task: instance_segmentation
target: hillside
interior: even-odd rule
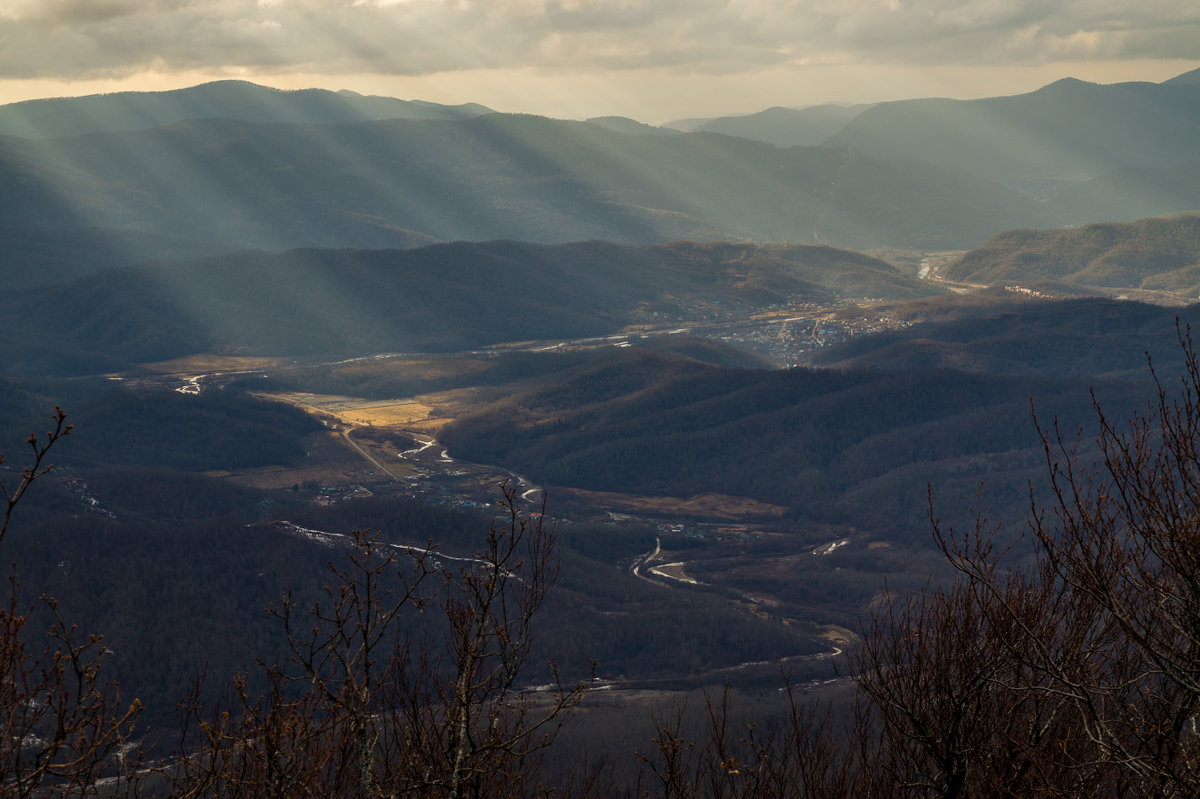
[[[412,250],[295,250],[279,254],[248,252],[189,262],[161,263],[101,273],[52,287],[10,291],[0,298],[0,327],[10,331],[6,367],[32,372],[98,373],[199,352],[343,358],[380,352],[466,350],[502,342],[603,336],[655,316],[713,318],[807,296],[826,300],[837,296],[911,298],[938,292],[937,287],[903,275],[886,263],[860,254],[823,247],[673,244],[638,248],[595,241],[557,246],[496,242],[439,245]]]
[[[825,143],[878,158],[894,158],[959,167],[1041,196],[1051,196],[1075,181],[1091,178],[1124,167],[1156,167],[1200,159],[1200,85],[1186,81],[1100,85],[1067,78],[1027,94],[976,100],[924,99],[882,103],[863,112]]]
[[[1152,353],[1155,363],[1169,373],[1178,368],[1178,349],[1174,340],[1176,319],[1185,324],[1200,324],[1200,306],[1166,309],[1156,306],[1091,297],[1061,301],[1031,301],[1013,296],[968,305],[934,300],[916,316],[938,319],[814,351],[810,360],[813,365],[837,368],[872,369],[901,372],[917,369],[951,368],[982,375],[1003,375],[1048,378],[1140,377],[1146,372],[1146,353]]]
[[[947,279],[992,284],[1058,281],[1083,286],[1171,291],[1190,297],[1200,296],[1200,214],[1181,214],[1174,216],[1143,219],[1133,223],[1090,224],[1067,230],[1016,230],[1001,234],[968,253],[945,270]]]
[[[946,506],[968,509],[981,482],[987,485],[989,516],[1019,520],[1028,509],[1028,484],[1045,462],[1031,413],[1031,401],[1046,425],[1052,420],[1071,435],[1093,420],[1092,390],[1113,418],[1122,419],[1141,406],[1150,389],[1147,354],[1163,376],[1181,369],[1176,325],[1200,323],[1200,305],[1184,310],[1089,298],[1058,302],[960,303],[939,299],[924,301],[946,320],[854,340],[816,352],[814,363],[831,368],[764,371],[723,368],[632,349],[614,353],[608,359],[565,362],[561,373],[543,375],[536,383],[517,386],[487,407],[461,417],[438,435],[456,458],[503,464],[541,484],[642,495],[690,496],[707,493],[744,497],[789,508],[796,516],[911,536],[924,531],[925,488],[932,485]]]
[[[1119,412],[1135,406],[1144,389],[1095,380],[971,374],[952,370],[911,368],[896,372],[807,370],[765,371],[731,370],[671,360],[640,351],[625,351],[600,364],[585,364],[455,421],[439,434],[455,458],[503,465],[541,484],[630,494],[687,497],[705,493],[747,498],[789,508],[797,517],[884,531],[883,535],[919,545],[924,542],[925,489],[932,484],[950,507],[968,508],[981,480],[986,482],[996,518],[1018,518],[1026,511],[1026,486],[1040,466],[1041,446],[1030,413],[1030,396],[1072,430],[1090,417],[1089,383]]]

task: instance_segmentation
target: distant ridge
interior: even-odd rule
[[[1200,84],[1200,68],[1197,68],[1162,82],[1166,85],[1191,85]]]
[[[196,119],[219,118],[251,122],[294,123],[323,123],[394,119],[462,119],[489,113],[491,109],[475,104],[447,106],[421,101],[408,101],[378,96],[366,96],[345,90],[336,92],[320,89],[285,91],[236,80],[226,80],[207,83],[184,89],[155,92],[127,92],[79,97],[32,100],[0,106],[0,134],[32,138],[50,138],[81,134],[131,131]]]
[[[661,135],[622,134],[597,125],[524,115],[484,114],[464,120],[397,119],[325,124],[269,124],[230,119],[198,119],[129,132],[37,139],[0,137],[0,226],[110,230],[125,238],[143,233],[222,249],[316,247],[407,247],[431,241],[512,239],[548,243],[600,239],[637,243],[724,239],[822,244],[860,249],[884,246],[955,248],[974,246],[1000,230],[1046,224],[1042,208],[1027,197],[959,170],[886,162],[824,148],[776,148],[760,142],[705,133]]]
[[[872,106],[868,104],[848,106],[826,104],[801,108],[774,107],[749,115],[727,116],[710,119],[687,119],[668,123],[662,127],[687,132],[708,132],[743,137],[783,147],[820,145],[860,114]]]
[[[1027,94],[976,100],[924,99],[882,103],[863,112],[825,143],[865,155],[960,167],[1040,197],[1051,197],[1064,186],[1124,167],[1157,167],[1200,159],[1200,85],[1194,71],[1162,84],[1144,83],[1094,84],[1067,77]]]
[[[620,133],[635,134],[670,135],[676,132],[672,130],[646,124],[633,119],[621,116],[602,116],[585,119],[586,123],[594,125]]]

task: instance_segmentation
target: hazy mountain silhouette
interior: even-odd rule
[[[129,131],[196,119],[219,118],[256,122],[321,123],[390,119],[461,119],[487,113],[491,110],[476,104],[447,106],[421,101],[406,101],[388,97],[362,95],[348,91],[335,92],[319,89],[287,91],[274,89],[243,81],[229,80],[208,83],[185,89],[156,92],[127,92],[71,98],[39,99],[0,106],[0,134],[36,138],[58,137],[92,133]]]
[[[620,133],[663,135],[670,135],[676,132],[665,128],[652,126],[630,118],[621,116],[604,116],[585,119],[588,124],[596,125]]]
[[[1164,83],[1128,83],[1101,85],[1065,78],[1028,94],[977,100],[924,99],[882,103],[863,112],[825,143],[880,158],[895,158],[966,168],[976,173],[1043,196],[1051,195],[1066,182],[1094,177],[1125,166],[1155,167],[1200,159],[1200,84],[1186,75]]]
[[[1187,72],[1162,82],[1168,85],[1177,85],[1179,84],[1194,85],[1200,84],[1200,68]]]
[[[688,119],[667,123],[663,127],[689,132],[712,132],[758,140],[782,147],[820,145],[872,105],[866,104],[847,106],[828,104],[796,109],[792,108],[774,107],[754,114],[706,119]]]
[[[1067,230],[1029,230],[1117,205],[1188,200],[1200,175],[1165,162],[1121,166],[1044,203],[958,166],[876,157],[856,148],[786,147],[713,132],[667,134],[618,117],[580,123],[462,110],[465,118],[375,119],[368,114],[401,101],[314,92],[263,100],[256,87],[233,83],[208,87],[225,103],[206,114],[195,90],[163,117],[136,97],[95,98],[97,119],[134,122],[138,130],[0,136],[0,337],[0,450],[27,454],[20,440],[60,402],[78,425],[55,472],[21,508],[21,529],[6,541],[33,588],[95,615],[84,628],[104,631],[121,686],[174,719],[180,675],[202,660],[219,680],[253,661],[229,631],[299,573],[298,590],[318,588],[329,551],[249,524],[284,517],[317,530],[376,528],[395,540],[437,540],[441,552],[469,552],[491,515],[459,519],[378,490],[378,496],[317,510],[299,474],[292,492],[268,489],[276,470],[217,481],[217,472],[313,462],[312,480],[358,481],[368,465],[308,460],[336,435],[296,409],[241,393],[252,383],[342,394],[335,379],[394,399],[397,384],[456,379],[490,404],[465,409],[437,436],[455,459],[501,465],[546,488],[556,514],[560,487],[671,497],[754,498],[775,507],[759,511],[786,531],[731,533],[719,554],[738,552],[731,580],[670,591],[635,580],[627,564],[654,546],[654,527],[562,525],[564,601],[544,629],[629,678],[676,674],[808,651],[777,647],[774,638],[809,622],[776,606],[768,620],[724,608],[767,587],[845,626],[879,596],[879,571],[894,570],[896,592],[929,584],[928,486],[942,508],[988,508],[989,519],[1025,530],[1032,478],[1045,476],[1045,451],[1030,417],[1030,397],[1070,435],[1095,417],[1089,387],[1118,420],[1153,398],[1144,352],[1172,378],[1180,356],[1174,323],[1200,322],[1200,306],[1180,310],[1106,300],[1024,301],[998,291],[953,298],[872,256],[824,246],[746,244],[761,240],[920,248],[977,247],[948,271],[965,280],[1048,280],[1200,292],[1200,214]],[[866,312],[915,322],[911,327],[818,352],[821,368],[770,369],[726,346],[671,333],[640,339],[634,325],[683,318],[743,318],[767,305],[868,295],[893,302]],[[281,356],[299,362],[189,395],[106,379],[104,373],[194,353]],[[1183,153],[1190,116],[1149,131],[1136,119],[1081,146],[1080,161],[1114,162],[1119,136],[1153,134]],[[450,352],[427,371],[387,359],[333,360],[383,352]],[[566,354],[551,346],[486,349],[500,342],[605,337]],[[29,130],[66,130],[83,116],[50,108]],[[827,560],[813,548],[846,535],[855,543]],[[1047,143],[1026,166],[1059,167]],[[1088,98],[1096,89],[1065,83],[1053,91]],[[1020,159],[1019,150],[986,154],[993,166]],[[266,628],[244,627],[243,638],[260,648]],[[1035,128],[1049,104],[1016,115]],[[427,496],[450,500],[435,472]],[[1196,73],[1159,86],[1189,91]],[[1050,184],[1035,169],[1021,186]],[[456,364],[479,361],[489,377]]]
[[[1025,196],[955,169],[891,162],[825,148],[779,148],[743,139],[699,133],[666,136],[621,134],[595,125],[525,116],[491,114],[460,121],[408,120],[321,124],[269,124],[215,119],[188,121],[146,130],[43,140],[0,138],[0,210],[0,223],[66,230],[86,228],[196,241],[203,248],[408,247],[431,241],[513,239],[550,243],[594,239],[641,243],[722,238],[826,244],[863,249],[879,246],[959,247],[975,245],[1002,229],[1048,223],[1042,208]]]

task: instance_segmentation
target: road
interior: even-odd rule
[[[400,479],[397,475],[373,456],[364,448],[352,439],[351,433],[359,427],[348,427],[341,432],[342,437],[349,446],[380,471],[388,475],[394,480]]]
[[[659,584],[658,582],[642,574],[641,573],[641,568],[650,563],[661,554],[661,540],[656,537],[656,546],[654,550],[638,557],[634,559],[630,567],[631,574],[635,577],[654,584]]]

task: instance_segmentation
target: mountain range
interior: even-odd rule
[[[600,239],[639,244],[679,240],[724,239],[825,244],[861,249],[880,246],[927,247],[971,246],[1006,228],[1037,224],[1044,210],[1029,198],[961,170],[887,161],[825,148],[778,148],[749,140],[703,133],[668,136],[620,133],[595,125],[492,113],[465,120],[401,120],[316,124],[270,124],[221,119],[187,121],[145,130],[42,140],[0,138],[0,227],[17,227],[50,238],[83,230],[110,237],[119,246],[144,251],[143,239],[196,248],[381,247],[406,247],[436,241],[510,239],[547,243]],[[55,245],[34,243],[11,257],[40,265],[38,250]]]
[[[877,158],[959,167],[1050,202],[1058,224],[1131,219],[1200,207],[1195,173],[1200,167],[1200,70],[1193,70],[1161,83],[1123,83],[1104,85],[1066,78],[1026,94],[970,100],[923,98],[854,106],[816,106],[798,109],[774,108],[751,115],[675,121],[663,126],[675,130],[720,132],[785,146],[803,144],[839,148]]]
[[[1029,94],[973,100],[925,99],[881,103],[862,112],[824,144],[871,156],[958,167],[1045,198],[1074,183],[1127,167],[1158,167],[1200,161],[1200,82],[1193,71],[1163,83],[1122,83],[1102,86],[1066,77]]]
[[[974,101],[917,100],[850,108],[770,109],[757,115],[689,123],[697,132],[671,132],[616,118],[581,123],[325,91],[282,92],[231,80],[170,92],[34,101],[0,107],[0,228],[9,242],[5,278],[11,285],[76,276],[91,269],[150,259],[206,255],[248,247],[413,247],[440,241],[510,239],[547,243],[599,239],[631,243],[723,239],[815,243],[862,249],[878,247],[927,249],[971,247],[1006,229],[1129,219],[1200,207],[1199,85],[1191,74],[1160,84],[1097,85],[1066,79],[1027,95]],[[774,146],[823,140],[823,147]]]

